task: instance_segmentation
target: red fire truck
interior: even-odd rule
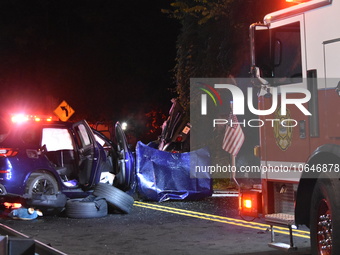
[[[255,216],[262,215],[270,225],[286,225],[291,231],[294,226],[306,225],[310,228],[311,247],[313,254],[340,254],[340,87],[340,2],[336,0],[312,0],[308,1],[299,1],[299,4],[266,15],[263,22],[250,25],[251,55],[251,71],[254,77],[254,82],[258,89],[258,109],[270,109],[275,96],[279,101],[278,106],[274,112],[268,115],[258,116],[265,123],[260,128],[260,145],[254,150],[260,158],[261,166],[261,184],[251,190],[243,190],[240,194],[240,214]],[[299,88],[302,92],[309,91],[310,99],[299,107],[292,102],[306,95],[299,93]],[[290,245],[278,244],[273,241],[270,245],[290,249],[295,248],[291,238]],[[288,101],[279,103],[283,100],[279,95],[286,91],[294,92],[284,94]],[[301,111],[304,106],[308,113]],[[286,104],[286,110],[280,109]]]

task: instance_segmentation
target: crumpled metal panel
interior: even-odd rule
[[[201,165],[199,166],[209,165],[210,161],[210,156],[209,151],[205,148],[190,152],[184,153],[172,153],[159,150],[138,141],[136,149],[137,191],[143,199],[161,202],[168,200],[195,200],[204,198],[212,195],[212,181],[209,173],[200,173],[198,178],[193,178],[193,173],[190,177],[190,161],[195,162],[195,165]]]

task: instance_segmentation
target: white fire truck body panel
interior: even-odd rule
[[[291,145],[283,152],[276,149],[275,142],[268,138],[272,128],[271,123],[265,122],[267,124],[261,137],[262,139],[261,150],[262,156],[261,160],[263,165],[269,167],[268,161],[275,163],[283,168],[292,167],[293,172],[302,168],[301,162],[306,162],[313,151],[319,146],[323,144],[336,141],[325,141],[331,138],[327,135],[331,126],[340,127],[340,121],[334,125],[334,117],[339,116],[340,112],[335,113],[334,104],[339,102],[340,98],[334,98],[337,83],[340,79],[325,80],[324,78],[334,78],[339,77],[340,71],[340,39],[339,20],[340,6],[338,2],[333,2],[332,5],[328,5],[315,9],[309,10],[304,13],[295,13],[290,17],[291,10],[297,10],[302,7],[297,6],[273,13],[266,16],[265,20],[271,29],[279,28],[292,23],[299,22],[300,26],[301,52],[302,81],[298,83],[283,85],[281,86],[290,86],[307,88],[306,77],[307,79],[307,70],[316,70],[318,79],[319,101],[326,102],[324,106],[320,106],[319,110],[322,110],[319,115],[320,135],[317,137],[310,137],[307,135],[304,139],[299,138],[298,130],[298,126],[292,129]],[[295,173],[287,175],[287,177],[282,179],[282,174],[274,172],[266,172],[266,179],[293,180],[298,181]],[[290,117],[293,119],[306,122],[306,131],[308,131],[308,118],[305,118],[296,116],[296,109],[290,109]],[[340,132],[338,132],[331,137],[340,137]],[[270,119],[275,116],[270,115],[265,118]],[[269,23],[268,17],[272,17]],[[333,91],[327,91],[327,89],[333,89]],[[274,19],[279,16],[277,20]],[[292,153],[296,155],[289,155]]]
[[[245,199],[257,200],[254,190],[242,193],[240,203],[240,209],[253,215],[257,213],[264,215],[271,222],[280,222],[291,227],[292,218],[297,225],[304,224],[311,227],[311,241],[313,249],[313,254],[340,254],[340,221],[332,215],[339,215],[340,211],[340,180],[340,17],[340,0],[312,0],[301,4],[266,15],[263,23],[252,24],[250,28],[251,52],[251,73],[261,85],[258,100],[258,109],[265,110],[271,108],[276,89],[280,93],[285,88],[298,88],[302,91],[308,90],[311,96],[303,105],[312,115],[305,115],[297,105],[291,102],[300,100],[308,94],[297,92],[286,94],[291,103],[287,105],[287,112],[283,115],[280,99],[276,111],[272,114],[258,117],[263,121],[264,125],[260,127],[260,156],[262,185],[260,191],[262,201],[255,204],[262,204],[262,208],[255,210],[248,208],[242,204]],[[288,215],[289,221],[281,220],[283,215]],[[293,247],[292,240],[289,248]]]
[[[339,76],[340,70],[340,58],[334,58],[334,56],[339,55],[340,51],[340,37],[337,41],[330,42],[324,45],[325,71],[325,77],[328,78],[335,78]],[[326,88],[331,88],[335,85],[329,82],[327,83],[326,84]]]
[[[270,134],[273,130],[272,124],[267,121],[265,126],[261,132],[261,164],[268,168],[275,162],[276,167],[281,165],[282,169],[290,168],[294,174],[290,174],[285,178],[279,173],[270,171],[265,173],[266,179],[278,179],[277,175],[280,175],[279,179],[291,181],[293,177],[297,182],[299,178],[294,171],[303,170],[302,163],[306,162],[315,149],[321,145],[327,143],[340,143],[336,139],[340,138],[340,131],[336,130],[340,125],[339,111],[333,105],[340,102],[340,98],[335,91],[335,89],[340,79],[327,79],[330,78],[336,78],[340,76],[340,35],[339,22],[340,4],[336,1],[331,4],[301,13],[296,12],[302,7],[297,6],[269,14],[264,18],[270,30],[283,27],[290,24],[298,22],[300,29],[302,81],[297,83],[281,85],[287,86],[307,88],[307,70],[316,70],[319,104],[318,120],[319,124],[319,135],[311,137],[307,134],[302,139],[299,135],[299,126],[294,127],[286,140],[282,139],[282,143],[287,142],[291,144],[286,147],[284,144],[279,150],[277,146],[278,141],[272,139],[276,134]],[[308,117],[300,115],[297,108],[289,107],[289,117],[297,121],[305,122],[306,134],[308,131]],[[267,109],[266,103],[261,102],[261,100],[266,100],[259,98],[260,104],[259,108]],[[264,119],[274,119],[274,115],[264,116]],[[329,1],[310,1],[320,3]],[[290,13],[293,13],[290,18]],[[280,92],[280,85],[278,89]]]
[[[263,180],[270,181],[285,181],[298,183],[300,179],[301,175],[301,171],[299,171],[299,167],[302,170],[305,164],[304,162],[290,162],[268,161],[261,161],[262,170],[261,173],[261,177]],[[292,171],[291,169],[295,169],[297,171]]]

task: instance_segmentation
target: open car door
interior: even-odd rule
[[[176,153],[189,152],[190,150],[190,138],[189,140],[191,125],[188,121],[186,112],[183,108],[177,101],[177,99],[171,99],[172,106],[169,112],[169,116],[167,120],[163,124],[162,128],[162,132],[159,138],[159,144],[158,149],[163,151],[167,151]]]
[[[132,188],[134,182],[135,172],[135,161],[134,156],[131,150],[129,149],[126,137],[124,132],[122,129],[121,125],[118,121],[115,125],[115,135],[117,146],[117,153],[118,167],[117,172],[114,179],[113,185],[118,188],[124,191],[127,191]]]
[[[76,135],[78,148],[78,158],[79,156],[78,163],[79,172],[78,174],[79,182],[84,188],[88,187],[90,188],[94,183],[97,175],[99,155],[95,139],[91,130],[91,129],[85,121],[82,121],[72,125]]]

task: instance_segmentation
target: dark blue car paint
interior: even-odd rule
[[[18,154],[13,157],[0,157],[0,184],[5,188],[7,193],[21,195],[25,195],[27,182],[32,173],[47,173],[51,175],[56,179],[60,191],[70,198],[86,196],[90,192],[92,187],[100,181],[100,176],[102,171],[108,169],[101,169],[107,167],[106,156],[104,149],[95,139],[94,134],[86,121],[82,121],[75,124],[65,122],[41,123],[23,124],[27,127],[21,126],[14,127],[0,144],[0,148],[12,148],[18,150]],[[70,132],[74,145],[76,157],[79,161],[85,151],[80,148],[81,146],[75,130],[79,124],[84,126],[91,142],[91,147],[86,148],[87,154],[83,156],[83,161],[91,163],[91,171],[79,172],[79,179],[77,180],[80,185],[69,187],[65,185],[52,162],[47,157],[45,152],[40,143],[41,139],[41,131],[43,127],[56,127],[67,128]],[[21,136],[23,128],[34,128],[38,130],[39,137],[31,143],[24,142]],[[5,173],[2,171],[10,169],[10,173]],[[126,160],[130,162],[133,160]]]

